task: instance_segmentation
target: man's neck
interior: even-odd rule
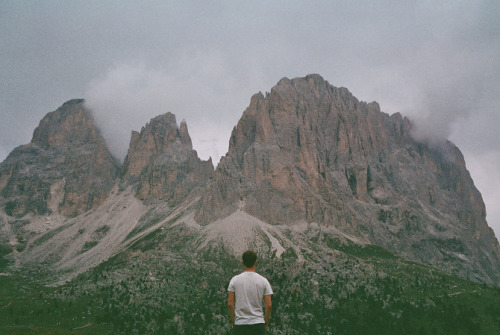
[[[256,272],[256,267],[251,267],[253,268],[245,268],[245,272]]]

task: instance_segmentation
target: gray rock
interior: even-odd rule
[[[390,115],[381,112],[377,102],[367,103],[358,101],[347,89],[334,87],[318,75],[310,75],[304,78],[283,79],[265,96],[260,93],[254,96],[231,135],[228,154],[222,159],[208,187],[196,216],[198,222],[205,224],[230,214],[240,208],[263,221],[274,224],[292,224],[304,221],[335,227],[344,232],[389,249],[409,259],[429,264],[477,280],[500,282],[500,250],[498,242],[485,220],[485,208],[481,195],[474,185],[459,149],[450,142],[444,142],[437,146],[418,142],[411,137],[412,122],[398,114]]]
[[[55,211],[68,216],[76,216],[99,205],[108,195],[110,190],[114,184],[119,168],[118,162],[112,157],[89,112],[84,108],[82,99],[75,99],[67,102],[55,111],[47,114],[40,122],[39,126],[35,129],[31,143],[19,147],[13,150],[6,160],[0,164],[0,188],[5,211],[8,215],[21,217],[28,213],[41,214],[47,214]]]
[[[137,198],[146,201],[155,199],[166,200],[171,206],[180,203],[196,187],[204,185],[213,174],[214,168],[211,159],[207,161],[200,160],[195,150],[194,151],[185,120],[181,122],[180,127],[177,126],[175,115],[168,113],[154,118],[142,129],[140,133],[133,132],[128,153],[124,162],[123,171],[125,183],[137,184]]]

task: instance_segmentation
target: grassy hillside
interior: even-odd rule
[[[183,239],[171,233],[168,243],[160,235],[152,235],[129,250],[62,286],[46,288],[39,279],[45,276],[39,273],[13,274],[0,276],[0,333],[5,334],[229,334],[229,324],[226,305],[226,289],[230,278],[242,270],[239,261],[218,247],[196,255],[182,249]],[[335,248],[305,253],[306,258],[300,261],[292,249],[287,250],[280,259],[261,259],[257,270],[269,279],[274,289],[272,322],[269,334],[500,334],[500,288],[470,282],[422,265],[406,261],[378,247],[343,246]]]

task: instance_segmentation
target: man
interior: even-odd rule
[[[229,284],[228,291],[228,307],[231,320],[231,325],[233,329],[233,333],[237,335],[248,334],[257,335],[264,334],[269,324],[272,309],[271,296],[273,292],[268,280],[255,272],[257,264],[257,254],[250,250],[244,252],[242,256],[243,264],[245,268],[244,272],[232,278]],[[265,313],[263,313],[263,299],[265,303]]]

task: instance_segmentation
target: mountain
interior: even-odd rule
[[[214,168],[211,160],[205,162],[200,160],[193,149],[186,122],[182,121],[179,128],[177,125],[175,115],[168,113],[154,118],[143,128],[140,133],[133,131],[131,136],[130,147],[123,168],[124,180],[129,184],[137,182],[137,197],[142,200],[158,199],[165,200],[172,204],[179,204],[191,191],[195,187],[204,185],[212,175]]]
[[[108,196],[119,170],[119,165],[107,148],[89,112],[84,106],[82,99],[74,99],[67,102],[55,111],[46,115],[35,130],[31,143],[15,148],[0,166],[0,191],[5,203],[4,210],[9,216],[22,217],[29,213],[37,215],[46,215],[54,212],[74,217],[100,205]]]
[[[381,112],[377,103],[359,102],[346,88],[335,88],[317,74],[303,78],[283,79],[265,96],[260,93],[253,96],[251,102],[232,133],[228,153],[221,161],[196,214],[196,220],[202,224],[230,214],[240,207],[244,212],[273,225],[291,226],[301,222],[315,222],[326,227],[334,227],[367,243],[382,246],[409,259],[433,265],[475,280],[500,281],[500,248],[492,230],[487,226],[484,203],[466,168],[462,154],[451,142],[445,142],[436,148],[416,141],[411,137],[412,124],[397,113],[391,116]]]
[[[186,121],[178,124],[172,112],[157,116],[131,136],[128,154],[121,166],[111,155],[83,100],[71,100],[42,119],[29,144],[16,148],[0,166],[0,307],[9,311],[0,315],[0,332],[28,329],[40,333],[84,333],[219,334],[227,331],[226,287],[231,276],[240,271],[238,257],[249,247],[259,252],[259,270],[269,278],[274,290],[274,334],[329,334],[472,333],[495,334],[500,330],[500,287],[500,247],[485,218],[485,205],[465,166],[463,155],[451,142],[425,143],[414,140],[412,122],[398,114],[384,114],[377,103],[360,102],[345,88],[334,87],[317,74],[302,78],[282,79],[267,94],[256,93],[229,138],[229,149],[214,171],[212,160],[202,161],[193,149]]]

